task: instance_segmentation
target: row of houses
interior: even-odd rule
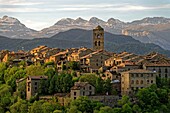
[[[139,89],[144,88],[156,83],[156,76],[158,77],[170,79],[170,59],[165,56],[155,52],[150,53],[146,55],[137,55],[133,53],[125,52],[118,53],[118,54],[104,50],[104,30],[101,26],[97,26],[93,31],[93,48],[88,48],[84,47],[63,49],[57,48],[51,48],[43,45],[35,48],[27,52],[22,51],[16,52],[4,51],[6,50],[0,52],[0,62],[9,62],[12,64],[16,64],[21,61],[26,61],[27,65],[32,64],[52,62],[56,65],[56,71],[60,72],[63,70],[62,66],[66,66],[70,62],[77,62],[80,66],[79,71],[81,76],[82,73],[95,73],[99,76],[104,80],[109,79],[111,80],[112,86],[116,91],[122,95],[132,95]],[[90,85],[89,83],[76,83],[71,90],[70,95],[71,99],[75,99],[80,96],[95,96],[95,87]],[[48,79],[47,77],[41,76],[32,77],[28,76],[27,79],[27,99],[36,94],[39,82],[42,79]],[[21,81],[18,79],[17,84]],[[93,97],[94,98],[98,98],[101,96]],[[103,99],[107,97],[101,97]],[[99,101],[105,101],[101,100]]]

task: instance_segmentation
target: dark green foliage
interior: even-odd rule
[[[80,70],[80,66],[78,62],[73,61],[69,61],[71,62],[68,62],[68,64],[67,68],[73,70]]]
[[[103,86],[104,82],[102,78],[101,80],[101,77],[98,77],[96,80],[96,93],[102,93],[104,91],[104,87]]]
[[[40,65],[31,65],[27,67],[26,70],[26,74],[28,75],[35,76],[44,75],[44,67]]]
[[[86,75],[82,75],[80,78],[80,81],[83,82],[87,82],[94,86],[95,86],[97,78],[99,78],[94,74],[85,74]]]
[[[93,113],[94,110],[98,110],[102,107],[104,106],[101,104],[98,103],[100,102],[96,102],[91,100],[87,97],[82,97],[84,96],[80,97],[77,99],[71,102],[71,105],[69,110],[70,112],[75,111],[72,113],[81,113],[79,112],[84,113]]]
[[[104,89],[104,93],[111,94],[112,90],[111,80],[110,79],[106,79],[104,82],[104,86],[103,84]]]
[[[13,113],[27,113],[28,111],[28,103],[24,100],[19,100],[19,101],[10,106],[10,112]]]
[[[0,63],[0,80],[3,84],[4,80],[4,75],[5,71],[7,68],[7,67],[6,63]]]

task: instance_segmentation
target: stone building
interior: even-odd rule
[[[22,51],[16,52],[12,51],[14,52],[8,52],[4,57],[2,61],[5,62],[9,61],[13,61],[15,59],[25,59],[26,53]]]
[[[93,30],[93,50],[104,50],[104,29],[100,26],[99,25],[94,29]]]
[[[144,64],[143,67],[143,68],[151,71],[159,73],[158,74],[157,73],[158,77],[165,78],[170,78],[170,63],[165,64],[163,63],[155,64],[157,63],[146,63],[148,64]]]
[[[81,69],[87,72],[98,72],[99,68],[102,68],[100,67],[104,66],[104,64],[105,60],[109,58],[110,56],[111,55],[106,52],[102,50],[98,50],[98,51],[93,52],[87,55],[80,58],[80,61]]]
[[[69,96],[73,99],[75,99],[81,96],[85,96],[94,95],[95,93],[95,87],[87,82],[75,82],[74,86],[71,88],[71,96]]]
[[[156,83],[156,74],[158,74],[152,71],[141,69],[134,69],[136,70],[132,70],[124,72],[121,73],[121,95],[130,95],[132,94],[139,89],[144,88]]]
[[[83,48],[85,47],[81,48],[77,51],[74,52],[70,54],[67,58],[68,61],[80,61],[80,58],[89,54],[95,51],[91,50],[93,49]]]
[[[28,76],[26,80],[26,99],[29,100],[33,95],[34,97],[36,93],[38,93],[40,82],[42,80],[46,80],[49,78],[46,76]]]

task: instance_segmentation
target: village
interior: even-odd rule
[[[70,48],[66,49],[56,48],[51,48],[44,45],[41,45],[29,51],[18,50],[18,52],[3,50],[0,53],[0,62],[7,62],[11,66],[17,66],[21,62],[25,62],[26,66],[46,64],[49,63],[49,68],[51,63],[55,66],[55,70],[57,73],[61,73],[65,70],[69,72],[74,67],[74,76],[78,77],[89,74],[100,77],[103,80],[109,80],[111,89],[115,92],[96,93],[96,87],[88,82],[76,81],[71,88],[69,93],[57,93],[57,92],[52,95],[45,95],[39,96],[39,99],[48,100],[53,98],[53,97],[57,98],[60,104],[64,105],[68,104],[70,99],[74,100],[81,96],[87,96],[91,99],[101,102],[106,105],[113,107],[117,105],[117,101],[124,95],[132,96],[140,89],[148,87],[152,85],[152,84],[156,84],[156,79],[157,77],[166,79],[170,79],[170,58],[156,52],[149,53],[145,55],[139,55],[131,53],[124,51],[120,53],[117,53],[106,51],[104,47],[104,30],[101,26],[97,26],[97,27],[93,29],[92,43],[93,47],[91,48],[82,47],[78,48]],[[29,100],[38,93],[40,86],[41,80],[48,81],[48,76],[43,75],[35,76],[31,76],[27,75],[29,76],[16,80],[16,85],[18,88],[23,81],[27,82],[26,83],[26,99]],[[72,68],[68,68],[71,62],[73,64]],[[141,47],[137,49],[142,49]]]

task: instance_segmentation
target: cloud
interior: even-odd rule
[[[134,11],[138,11],[153,10],[166,9],[170,9],[170,4],[163,5],[157,6],[147,6],[137,5],[133,5],[126,3],[122,3],[124,4],[97,4],[93,5],[89,4],[82,5],[84,4],[67,5],[58,5],[54,4],[48,4],[49,6],[47,7],[48,6],[38,7],[34,6],[26,7],[6,7],[0,8],[0,12],[22,12],[20,13],[29,12],[51,12],[64,11],[62,12],[73,11],[77,12],[82,11],[92,11],[90,12],[97,11],[117,11],[121,12]],[[30,5],[33,4],[40,4],[39,2],[35,3],[29,2],[23,2],[26,0],[10,0],[9,4],[10,3],[14,5],[15,4],[25,5],[24,4]],[[5,0],[0,0],[1,1],[5,2]]]
[[[0,5],[11,5],[16,6],[14,5],[18,6],[16,5],[25,6],[30,5],[28,6],[34,5],[45,4],[42,2],[28,2],[25,0],[0,0]]]
[[[50,12],[54,10],[50,9],[46,9],[34,8],[0,8],[0,12],[9,13],[9,12],[18,13],[24,13],[31,12],[29,13],[34,12]]]

